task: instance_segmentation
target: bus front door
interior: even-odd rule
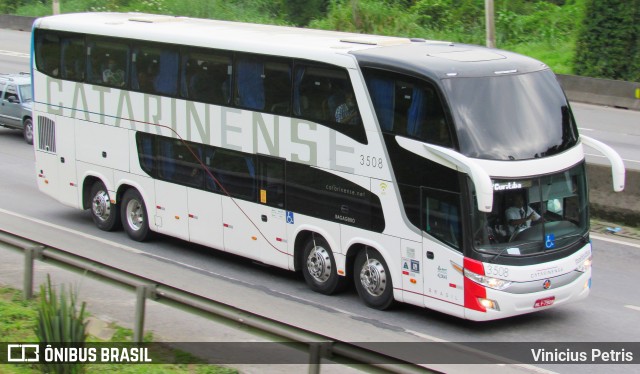
[[[421,211],[423,235],[424,301],[425,307],[458,316],[464,317],[464,295],[462,270],[463,256],[460,250],[462,244],[461,235],[459,194],[435,189],[422,188]]]

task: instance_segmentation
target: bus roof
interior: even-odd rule
[[[355,51],[353,53],[361,65],[382,68],[396,71],[400,69],[410,73],[428,76],[433,79],[494,76],[525,73],[548,69],[544,63],[534,59],[508,51],[495,49],[472,45],[448,43],[413,42],[406,45],[390,46],[386,48]]]
[[[74,13],[39,18],[35,24],[36,28],[75,32],[105,36],[121,37],[183,45],[204,47],[303,58],[322,59],[318,56],[343,55],[352,51],[394,45],[411,43],[409,39],[403,38],[278,26],[182,17],[135,13],[101,13]]]
[[[355,67],[353,58],[345,59],[341,56],[351,53],[363,65],[400,69],[437,79],[444,78],[478,76],[489,76],[498,74],[521,73],[546,69],[546,65],[536,60],[510,52],[477,46],[458,44],[447,42],[310,29],[194,18],[138,13],[121,13],[97,12],[93,13],[73,13],[39,18],[35,24],[36,28],[75,32],[104,36],[130,38],[175,44],[309,59],[328,62],[347,67]]]

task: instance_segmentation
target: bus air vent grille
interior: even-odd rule
[[[55,122],[49,118],[42,116],[38,116],[38,148],[43,151],[52,153],[56,153],[55,128]]]

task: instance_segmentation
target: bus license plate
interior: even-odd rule
[[[553,296],[551,297],[545,298],[537,300],[534,304],[533,308],[538,308],[543,307],[550,306],[554,303],[555,299],[555,297]]]

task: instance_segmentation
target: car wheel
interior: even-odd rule
[[[26,118],[23,122],[23,136],[25,141],[29,144],[33,144],[34,140],[33,127],[33,123],[31,118]]]

